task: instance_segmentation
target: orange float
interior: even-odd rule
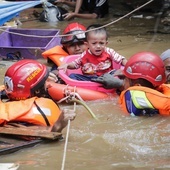
[[[87,89],[79,87],[70,86],[62,84],[52,83],[54,82],[48,82],[48,92],[51,97],[55,100],[58,101],[66,97],[66,96],[73,95],[74,95],[74,92],[80,96],[84,101],[89,101],[93,100],[106,99],[114,95],[112,94],[114,93],[109,93],[101,92],[89,89]]]

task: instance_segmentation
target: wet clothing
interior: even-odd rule
[[[156,90],[141,86],[135,86],[131,87],[124,91],[120,94],[120,104],[121,104],[124,111],[129,114],[133,116],[136,116],[147,115],[151,116],[155,114],[158,114],[166,116],[170,115],[170,85],[168,84],[163,84]]]
[[[76,69],[81,68],[83,75],[78,75],[72,74],[69,76],[70,78],[78,80],[82,80],[86,81],[89,79],[90,82],[91,78],[97,78],[97,76],[100,76],[113,70],[118,69],[121,67],[122,60],[125,58],[114,51],[113,49],[106,47],[102,54],[99,56],[95,56],[88,50],[82,53],[82,55],[74,61],[73,62],[74,65]],[[115,69],[115,65],[117,65],[116,67]],[[82,77],[82,79],[79,78]]]
[[[59,108],[55,102],[50,99],[44,98],[40,98],[35,97],[24,100],[16,101],[3,102],[0,102],[0,125],[3,125],[9,122],[19,122],[26,123],[43,126],[53,126],[54,124],[58,119],[61,113],[60,109]]]
[[[109,9],[108,0],[83,0],[81,8],[82,11],[86,11],[90,13],[96,13],[98,16],[98,18],[102,18],[103,17],[107,14],[108,14]]]

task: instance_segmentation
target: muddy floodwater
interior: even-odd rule
[[[130,170],[136,169],[141,170],[165,169],[166,170],[170,169],[170,117],[163,117],[158,115],[153,117],[131,117],[124,114],[118,102],[119,97],[115,94],[115,98],[98,101],[91,101],[86,103],[98,118],[99,122],[93,119],[86,109],[80,105],[76,105],[77,118],[70,124],[65,164],[65,170],[115,170],[119,169]],[[109,41],[108,46],[115,49],[119,53],[123,55],[128,59],[132,55],[141,51],[151,51],[160,54],[167,49],[170,48],[170,34],[154,33],[154,30],[159,27],[158,17],[154,16],[152,19],[142,18],[127,17],[108,26]],[[0,162],[12,162],[21,164],[19,170],[47,170],[59,170],[62,166],[66,133],[68,128],[63,129],[63,141],[37,145],[32,148],[27,148],[11,154],[3,156],[0,156]],[[56,23],[44,23],[37,20],[33,20],[22,23],[21,28],[43,28],[47,29],[52,28],[60,29],[62,34],[63,28],[72,21],[64,21]],[[87,26],[93,23],[98,23],[107,24],[118,19],[120,17],[113,17],[111,13],[109,16],[103,19],[91,20],[76,19],[73,21],[77,21]],[[0,82],[3,83],[3,77],[7,66],[0,65]],[[30,9],[23,13],[22,14],[23,18],[29,16],[34,9]],[[64,107],[73,109],[73,104],[61,104],[61,107]],[[46,61],[41,57],[40,62],[46,63]]]

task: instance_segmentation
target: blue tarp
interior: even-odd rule
[[[6,22],[10,20],[18,15],[19,15],[20,12],[26,9],[33,7],[42,3],[42,1],[38,0],[34,1],[27,1],[11,2],[0,2],[0,26],[1,26]]]

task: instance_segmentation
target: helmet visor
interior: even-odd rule
[[[62,37],[61,42],[61,44],[64,44],[74,42],[74,40],[82,41],[85,40],[85,35],[84,31],[76,30],[78,31],[72,31],[68,33],[66,35],[68,34],[68,36],[66,36]]]

